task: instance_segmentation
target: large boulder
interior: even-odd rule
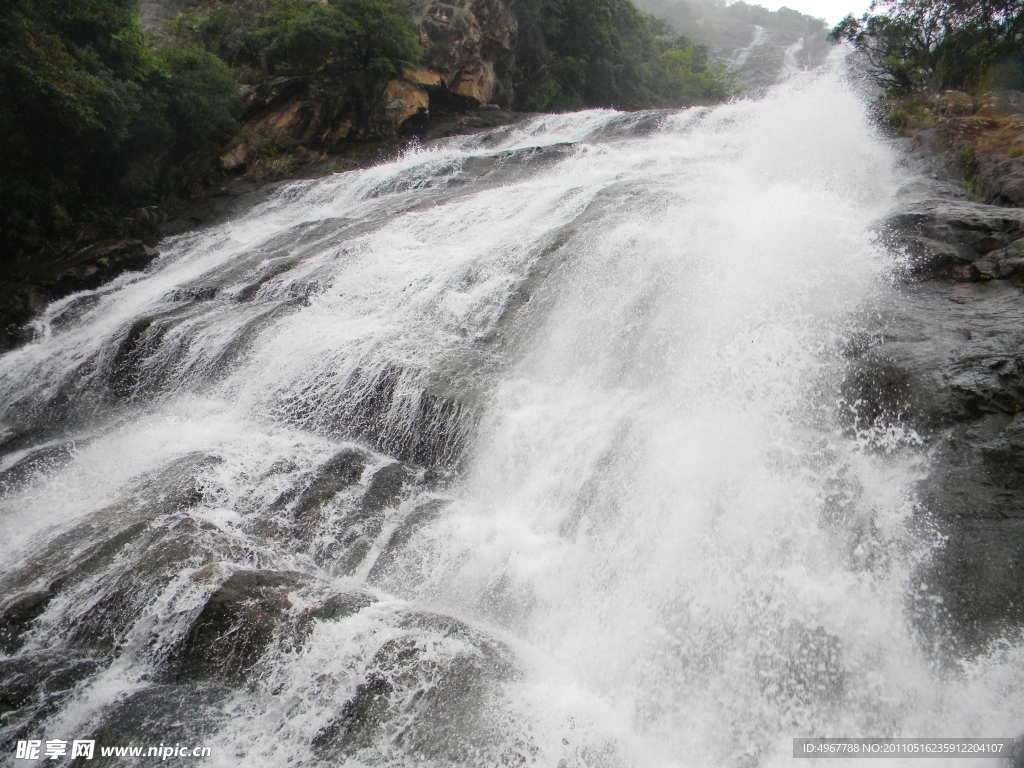
[[[418,84],[411,83],[404,79],[392,79],[386,85],[382,99],[382,108],[385,120],[396,127],[402,125],[412,117],[427,114],[429,107],[429,95],[427,89]]]
[[[292,606],[287,594],[304,582],[299,573],[250,570],[237,570],[211,594],[189,631],[172,650],[169,657],[168,676],[172,682],[207,680],[225,683],[237,683],[248,675],[275,638],[278,625],[288,614]]]
[[[973,180],[975,192],[978,198],[991,204],[1021,207],[1024,206],[1024,162],[1008,155],[986,156],[978,161]]]
[[[486,717],[493,688],[518,677],[518,665],[512,652],[498,640],[456,619],[423,611],[409,610],[388,618],[400,633],[383,642],[367,665],[365,676],[313,739],[313,752],[326,763],[354,762],[376,764],[380,758],[380,747],[389,743],[384,734],[397,733],[403,750],[419,764],[444,765],[501,764],[494,749],[508,738],[501,721]]]
[[[1024,210],[982,204],[959,200],[931,199],[899,206],[882,224],[881,233],[888,244],[904,252],[908,258],[908,272],[917,276],[972,281],[1012,275],[1016,258],[1020,251],[1019,241],[1024,237]]]

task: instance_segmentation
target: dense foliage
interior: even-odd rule
[[[728,98],[733,92],[732,81],[723,64],[709,64],[706,47],[694,44],[684,36],[673,36],[666,24],[641,12],[628,0],[526,0],[517,6],[521,20],[539,31],[550,54],[550,62],[536,73],[528,73],[527,82],[521,89],[521,108],[532,110],[570,110],[591,107],[613,107],[624,109],[675,106],[696,103],[714,103]]]
[[[278,76],[314,77],[324,82],[342,82],[356,72],[369,84],[397,73],[401,62],[416,62],[423,54],[407,0],[191,0],[175,21],[166,45],[155,50],[137,20],[139,0],[3,0],[0,9],[0,264],[8,269],[43,251],[64,252],[93,237],[127,233],[133,209],[184,197],[217,179],[217,157],[238,130],[242,108],[237,81],[254,84]],[[532,70],[520,72],[518,107],[533,110],[564,110],[600,106],[629,109],[721,101],[732,94],[732,83],[723,66],[709,64],[706,48],[670,34],[668,26],[637,10],[629,0],[517,0],[513,5],[523,28],[532,28],[543,52]]]
[[[277,75],[337,75],[356,71],[385,76],[396,72],[401,61],[416,62],[422,53],[409,10],[403,0],[348,0],[343,3],[328,4],[309,0],[207,0],[192,4],[176,21],[176,31],[179,36],[192,40],[217,55],[235,69],[242,79],[257,79]]]
[[[891,96],[905,96],[921,90],[959,89],[973,91],[990,87],[993,74],[1000,65],[1014,70],[1024,50],[1024,0],[880,0],[881,13],[867,14],[859,20],[849,15],[832,32],[833,38],[851,41],[862,54],[871,72]]]
[[[139,205],[205,181],[210,169],[210,156],[236,130],[237,90],[224,63],[199,48],[188,46],[151,52],[137,21],[134,0],[6,0],[0,7],[0,198],[0,243],[5,267],[59,238],[69,238],[90,220],[103,215],[106,206]]]

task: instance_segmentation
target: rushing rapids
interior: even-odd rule
[[[741,766],[790,764],[793,736],[1006,736],[1024,723],[1024,651],[1010,641],[965,659],[941,655],[907,606],[927,604],[929,587],[916,576],[941,543],[914,496],[929,462],[911,431],[856,418],[857,404],[842,398],[846,351],[872,312],[894,296],[893,259],[871,234],[907,179],[894,151],[872,133],[860,101],[834,72],[798,76],[758,100],[672,114],[599,111],[536,118],[489,133],[447,140],[376,167],[292,185],[226,225],[171,239],[150,271],[56,303],[38,321],[38,340],[0,359],[2,561],[0,565],[0,750],[26,738],[96,739],[102,745],[204,744],[212,765],[354,765]]]

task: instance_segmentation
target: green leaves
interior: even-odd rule
[[[719,62],[709,66],[706,60],[706,52],[701,47],[690,45],[686,47],[668,49],[661,54],[658,90],[670,105],[680,105],[701,103],[705,104],[724,101],[732,95],[735,89],[733,76],[728,72],[724,63]]]
[[[128,0],[8,0],[0,6],[0,159],[0,243],[8,263],[40,249],[45,243],[70,236],[71,230],[104,206],[138,206],[163,195],[175,194],[207,175],[220,147],[237,129],[235,118],[240,103],[228,68],[207,52],[191,46],[153,54],[136,19],[136,4]]]
[[[400,61],[417,62],[423,55],[407,7],[399,0],[348,0],[331,4],[307,0],[237,0],[230,3],[197,3],[186,10],[177,23],[178,33],[214,52],[236,69],[253,68],[265,75],[307,75],[364,71],[383,76],[397,73]]]
[[[520,106],[527,109],[573,110],[588,107],[613,107],[621,109],[638,109],[656,107],[676,107],[696,103],[714,103],[729,98],[734,92],[734,83],[724,66],[708,67],[706,49],[682,37],[672,38],[670,29],[666,23],[642,13],[628,0],[536,0],[531,6],[520,4],[520,14],[539,27],[552,57],[541,74],[519,90]]]
[[[875,79],[883,85],[890,96],[901,97],[925,89],[937,90],[952,89],[974,91],[985,86],[995,63],[1024,52],[1024,0],[993,0],[982,2],[963,0],[883,0],[884,13],[866,15],[859,20],[849,16],[831,31],[833,39],[849,41],[858,49]]]

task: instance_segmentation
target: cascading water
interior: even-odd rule
[[[0,628],[1,740],[96,738],[100,744],[203,743],[213,765],[361,765],[736,766],[789,764],[793,736],[1014,736],[1024,717],[1024,651],[1009,643],[971,660],[935,658],[907,608],[927,594],[914,575],[936,542],[913,499],[928,460],[897,429],[856,429],[841,396],[845,350],[889,284],[890,258],[870,235],[903,180],[894,153],[871,132],[859,99],[829,72],[797,77],[760,100],[671,114],[600,111],[536,117],[510,128],[446,141],[378,167],[290,185],[266,203],[227,225],[168,241],[152,270],[52,305],[38,322],[39,340],[0,359],[0,410],[6,429],[0,507],[4,544],[0,594],[32,621]]]
[[[730,62],[730,69],[736,71],[743,67],[749,58],[752,51],[763,44],[766,40],[767,36],[766,31],[759,25],[755,25],[753,38],[750,44],[746,47],[739,50]]]

